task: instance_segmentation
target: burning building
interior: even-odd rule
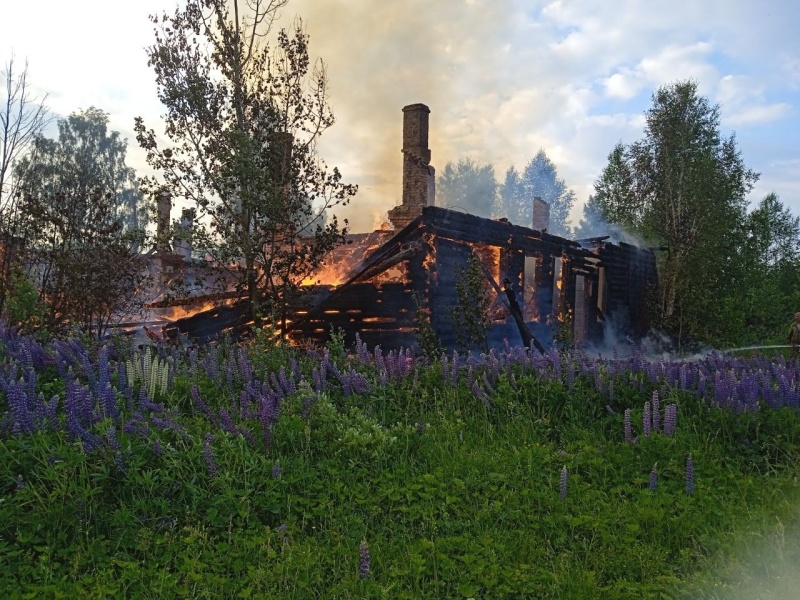
[[[402,203],[387,213],[393,229],[388,227],[370,233],[349,235],[348,243],[334,250],[319,273],[303,282],[308,292],[305,303],[294,314],[285,334],[297,343],[324,343],[333,328],[342,329],[351,340],[357,331],[366,343],[391,348],[416,346],[420,319],[427,320],[444,348],[456,347],[458,323],[454,322],[453,309],[458,303],[457,282],[472,256],[479,260],[487,289],[492,298],[488,343],[537,344],[545,346],[551,343],[555,330],[565,330],[577,345],[602,339],[604,325],[612,320],[622,333],[638,337],[648,330],[646,306],[648,296],[658,284],[653,250],[624,243],[610,243],[607,238],[576,241],[548,234],[549,205],[538,198],[533,198],[533,223],[526,227],[435,206],[434,171],[428,146],[429,108],[421,103],[403,108],[403,174]],[[169,334],[184,333],[204,341],[228,328],[242,326],[243,304],[233,304],[175,321],[165,329]]]

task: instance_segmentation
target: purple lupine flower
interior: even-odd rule
[[[471,391],[475,397],[479,399],[483,403],[486,408],[492,408],[492,402],[491,398],[477,383],[473,383]]]
[[[242,390],[240,393],[240,399],[239,414],[241,422],[247,421],[250,417],[250,402],[249,395],[247,390]]]
[[[690,454],[687,459],[685,477],[685,485],[686,493],[690,495],[694,493],[694,465],[693,460],[691,454]]]
[[[215,478],[218,476],[218,472],[213,455],[213,450],[210,443],[215,439],[215,436],[210,433],[206,433],[204,437],[203,446],[204,459],[206,464],[207,472],[211,478]]]
[[[658,483],[657,478],[658,480],[657,472],[654,466],[650,473],[649,480],[649,489],[653,492],[657,491]]]
[[[34,432],[34,423],[28,407],[28,399],[22,381],[18,382],[13,382],[8,385],[7,398],[8,406],[14,422],[15,434],[29,434]]]
[[[625,442],[631,443],[633,442],[633,438],[631,422],[631,409],[625,409],[624,414],[624,438]]]
[[[677,404],[672,403],[666,406],[665,410],[664,425],[664,434],[667,436],[673,436],[676,430],[677,418]]]
[[[568,472],[566,466],[564,465],[560,473],[559,497],[562,501],[566,500],[567,496],[568,488]]]
[[[139,435],[144,437],[150,434],[149,426],[144,422],[144,418],[138,411],[131,416],[133,417],[123,425],[122,430],[127,434]]]
[[[370,578],[371,574],[371,561],[370,552],[366,541],[365,540],[360,543],[359,550],[359,571],[360,579],[365,580]]]
[[[389,380],[393,379],[398,378],[397,357],[396,353],[394,351],[390,351],[387,355],[385,360],[387,376]]]
[[[54,394],[50,401],[45,405],[45,419],[48,424],[50,428],[55,429],[58,424],[57,411],[60,398],[58,394]]]
[[[240,434],[242,432],[234,423],[232,418],[226,409],[220,407],[219,411],[220,421],[222,429],[228,433],[235,436]]]
[[[652,430],[656,432],[660,431],[660,401],[658,392],[654,390],[652,397]]]
[[[283,537],[283,541],[284,545],[289,543],[289,539],[287,531],[287,527],[286,524],[280,524],[282,525],[278,528],[280,533]]]
[[[203,400],[196,385],[191,387],[190,394],[196,409],[200,411],[212,424],[217,425],[217,420],[215,415],[211,411],[207,404]]]
[[[443,381],[448,381],[449,377],[449,365],[448,360],[446,354],[442,353],[440,360]]]
[[[278,460],[277,459],[273,465],[272,472],[271,471],[272,478],[277,479],[281,477],[281,470],[280,461]]]
[[[107,442],[109,446],[112,450],[119,451],[120,449],[120,444],[117,437],[116,429],[113,426],[108,428],[106,435]]]
[[[643,435],[646,437],[650,436],[652,424],[651,415],[651,406],[649,401],[644,404],[643,419]]]
[[[155,415],[150,415],[150,422],[155,426],[161,429],[173,431],[180,434],[185,434],[185,427],[179,422],[174,419],[180,418],[177,410],[168,413],[164,414],[163,418]]]
[[[318,393],[322,393],[324,390],[324,383],[323,378],[320,371],[319,372],[315,367],[312,371],[312,377],[314,384],[313,386],[315,391]]]
[[[289,365],[295,379],[299,382],[303,381],[304,379],[303,373],[300,369],[296,359],[294,358],[290,358]]]
[[[607,413],[612,416],[616,415],[616,413],[613,408],[609,405],[607,404],[605,408],[606,408]]]
[[[114,459],[115,461],[115,465],[117,469],[120,473],[127,473],[127,468],[124,462],[121,451],[116,451]]]
[[[152,449],[154,453],[158,456],[162,456],[164,454],[164,450],[159,440],[155,440],[152,445]]]

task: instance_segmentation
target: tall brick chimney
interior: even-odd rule
[[[156,250],[160,253],[167,253],[171,252],[170,237],[170,216],[172,204],[171,195],[168,191],[162,191],[157,198],[156,240]]]
[[[191,259],[193,249],[192,234],[196,212],[194,208],[183,208],[180,224],[180,231],[175,237],[173,244],[175,253],[181,256],[186,260]]]
[[[430,166],[431,152],[428,146],[429,118],[430,110],[425,104],[412,104],[403,108],[403,175],[402,204],[389,211],[389,218],[396,229],[401,229],[422,213],[423,207],[434,204],[435,186],[435,170]]]
[[[538,196],[533,197],[532,220],[532,228],[541,231],[546,230],[549,226],[550,207],[548,203],[544,201]]]

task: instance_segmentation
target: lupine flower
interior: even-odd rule
[[[159,440],[155,440],[152,445],[152,449],[155,454],[159,456],[161,456],[164,454],[164,450]]]
[[[416,431],[418,435],[423,435],[425,429],[425,425],[424,421],[418,421]]]
[[[649,401],[644,404],[643,419],[643,435],[646,437],[650,436],[652,424],[651,415],[651,406]]]
[[[370,552],[366,541],[361,541],[359,548],[359,574],[361,579],[364,580],[369,579],[371,575],[371,561]]]
[[[654,390],[652,397],[652,430],[657,433],[660,429],[660,401],[658,392]]]
[[[117,451],[114,458],[117,469],[122,473],[127,472],[127,468],[124,462],[121,451]]]
[[[110,448],[116,451],[120,451],[120,445],[117,436],[115,427],[109,427],[106,433],[107,442]]]
[[[685,485],[686,493],[690,495],[694,493],[694,467],[693,460],[691,454],[687,458],[685,478]]]
[[[282,536],[283,534],[283,541],[284,545],[289,543],[289,539],[287,531],[287,527],[286,524],[281,524],[280,528],[279,526],[279,531]]]
[[[281,468],[280,463],[279,461],[275,461],[275,462],[272,469],[272,477],[276,479],[281,477]]]
[[[655,492],[658,486],[657,477],[657,472],[654,466],[650,473],[649,480],[649,490]]]
[[[568,484],[568,472],[566,466],[563,467],[560,473],[560,477],[559,496],[562,501],[567,498]]]
[[[677,405],[673,403],[668,405],[665,409],[664,426],[664,434],[668,436],[673,436],[676,430],[677,418]]]
[[[631,443],[633,442],[633,438],[631,422],[631,409],[625,409],[624,414],[624,438],[625,442]]]
[[[210,477],[215,478],[218,476],[218,471],[215,462],[211,445],[211,443],[216,437],[210,433],[206,433],[203,442],[203,450],[207,471]]]

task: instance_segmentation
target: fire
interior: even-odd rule
[[[336,287],[344,283],[347,279],[349,267],[346,263],[342,263],[331,265],[323,263],[319,269],[312,275],[307,276],[301,281],[301,286],[326,285]]]
[[[172,321],[191,316],[213,308],[218,304],[213,301],[206,301],[200,304],[171,306],[165,309],[161,316],[164,319]]]

